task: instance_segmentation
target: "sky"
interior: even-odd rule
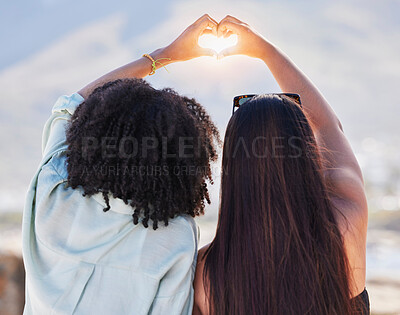
[[[400,205],[400,127],[398,121],[400,114],[400,98],[396,96],[400,83],[400,2],[387,0],[289,1],[174,1],[112,1],[21,0],[0,2],[0,40],[3,44],[0,50],[0,168],[0,211],[21,211],[25,192],[40,160],[41,154],[41,130],[58,96],[72,93],[106,72],[172,42],[186,27],[206,12],[219,21],[227,14],[234,15],[248,23],[287,53],[320,89],[338,114],[362,167],[367,181],[374,189],[370,196],[371,208],[397,209]],[[230,115],[232,99],[236,94],[279,92],[279,88],[266,67],[261,61],[238,55],[219,61],[210,57],[203,57],[192,61],[170,65],[167,72],[162,69],[147,80],[157,88],[172,87],[182,94],[195,98],[206,107],[223,134]],[[218,203],[218,180],[212,191],[214,211]]]

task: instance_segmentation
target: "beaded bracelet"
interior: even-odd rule
[[[168,70],[163,63],[162,63],[158,60],[171,60],[171,58],[160,58],[155,60],[148,54],[143,54],[142,58],[143,57],[145,57],[149,59],[152,63],[151,65],[152,69],[149,75],[153,75],[157,69],[156,65],[157,63],[160,64],[168,73]]]

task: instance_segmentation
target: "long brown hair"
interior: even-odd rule
[[[232,117],[227,128],[223,151],[220,212],[216,235],[205,254],[204,281],[210,304],[210,314],[238,314],[242,315],[255,314],[269,315],[280,314],[351,314],[348,263],[342,239],[322,174],[322,162],[311,126],[301,108],[285,96],[261,95],[250,100],[239,108]]]

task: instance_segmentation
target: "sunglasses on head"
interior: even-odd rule
[[[233,100],[233,105],[232,116],[236,110],[242,105],[248,101],[252,98],[259,95],[255,94],[249,94],[247,95],[243,95],[235,96]],[[299,94],[289,93],[270,93],[264,95],[268,95],[285,96],[292,100],[296,103],[301,107],[301,103],[300,96]]]

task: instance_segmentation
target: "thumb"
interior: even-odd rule
[[[200,54],[200,56],[216,56],[217,54],[218,53],[214,50],[209,48],[201,48],[199,52]]]
[[[231,46],[221,51],[218,55],[218,59],[221,59],[227,56],[230,56],[238,54],[236,46]]]

